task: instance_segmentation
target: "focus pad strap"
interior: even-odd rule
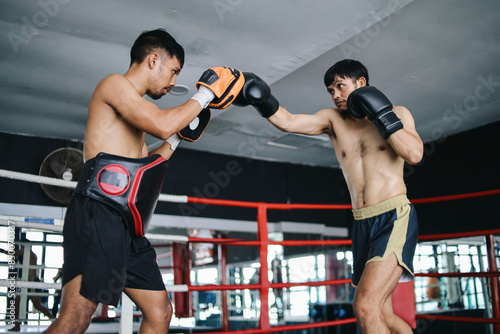
[[[202,135],[209,122],[211,117],[211,113],[209,108],[204,108],[196,118],[187,126],[185,128],[178,132],[178,136],[187,141],[194,142],[198,140]]]
[[[245,81],[243,74],[240,70],[226,67],[216,67],[206,70],[196,84],[197,90],[201,84],[212,90],[216,97],[209,103],[209,108],[223,109],[229,106],[234,100],[241,90]]]

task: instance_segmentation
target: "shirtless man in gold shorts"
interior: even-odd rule
[[[353,285],[357,287],[354,299],[354,310],[363,333],[412,333],[411,327],[393,313],[391,295],[398,282],[413,279],[413,268],[412,263],[418,235],[418,225],[415,210],[406,197],[407,190],[403,177],[404,163],[415,164],[421,161],[423,154],[423,144],[415,129],[414,119],[407,108],[400,106],[393,106],[381,92],[369,85],[368,71],[359,61],[347,59],[335,63],[325,74],[324,83],[336,107],[323,109],[313,114],[293,114],[280,106],[276,98],[270,94],[269,86],[253,73],[244,73],[246,84],[233,104],[241,106],[253,105],[261,115],[282,131],[307,135],[327,134],[331,140],[349,190],[353,209],[354,220],[352,233],[354,262]]]

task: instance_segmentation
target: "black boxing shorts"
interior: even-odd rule
[[[89,197],[75,194],[67,209],[63,231],[64,264],[63,286],[81,274],[81,284],[79,292],[83,297],[98,303],[117,306],[124,288],[129,288],[156,291],[165,291],[165,286],[157,262],[156,252],[146,237],[131,236],[126,227],[122,214],[115,209],[101,202]]]
[[[80,194],[97,200],[117,210],[124,218],[132,236],[144,236],[147,230],[155,209],[161,189],[168,164],[168,160],[157,154],[137,159],[129,158],[103,153],[99,153],[96,157],[89,160],[85,163],[75,190],[75,194]]]
[[[353,210],[354,221],[352,230],[353,266],[352,286],[357,286],[364,270],[366,264],[373,261],[384,261],[390,254],[394,253],[403,272],[399,282],[406,282],[413,279],[413,259],[418,239],[418,221],[415,209],[404,194],[397,196],[372,206]]]

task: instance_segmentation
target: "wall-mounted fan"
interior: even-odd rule
[[[84,164],[82,151],[74,148],[66,147],[51,152],[44,160],[40,168],[39,174],[43,176],[61,179],[69,181],[78,181],[81,172]],[[74,189],[42,184],[42,188],[50,198],[60,203],[66,204],[70,202]]]

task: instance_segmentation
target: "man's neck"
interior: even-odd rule
[[[145,79],[143,74],[139,66],[135,65],[132,65],[129,69],[124,75],[124,77],[130,81],[140,95],[142,96],[147,93],[146,92],[145,84]]]

